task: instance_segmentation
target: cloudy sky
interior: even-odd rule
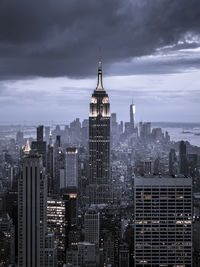
[[[0,123],[17,122],[48,122],[53,121],[68,122],[77,117],[84,118],[88,117],[90,97],[96,86],[97,73],[98,50],[101,46],[103,60],[104,86],[110,97],[111,111],[117,112],[118,120],[128,120],[129,112],[129,105],[133,100],[136,105],[137,121],[167,121],[200,122],[200,9],[200,0],[194,0],[66,0],[17,0],[0,0]]]

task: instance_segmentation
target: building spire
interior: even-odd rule
[[[104,90],[102,80],[102,62],[101,53],[101,49],[99,49],[99,55],[98,70],[98,81],[96,90],[98,91],[103,90]]]

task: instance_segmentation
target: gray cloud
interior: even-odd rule
[[[6,0],[0,0],[0,75],[2,79],[32,76],[63,76],[82,77],[96,74],[95,70],[98,51],[98,47],[101,46],[103,51],[103,60],[106,65],[110,65],[116,62],[127,60],[131,58],[151,54],[158,48],[163,46],[175,44],[188,33],[195,35],[200,33],[200,0],[178,0],[174,1],[168,0],[129,0],[125,1],[117,0],[113,1],[109,0],[94,1],[92,0],[61,0],[57,1],[51,0],[38,0],[32,1],[22,0],[18,1]]]

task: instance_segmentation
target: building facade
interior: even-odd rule
[[[90,105],[89,126],[89,166],[90,170],[89,181],[89,204],[98,204],[107,203],[111,200],[110,179],[110,107],[108,95],[103,87],[102,80],[102,65],[100,59],[98,70],[98,82],[96,90],[93,92],[91,101]]]
[[[67,148],[66,149],[66,187],[77,187],[78,185],[78,149],[74,147],[69,147]]]
[[[192,179],[188,178],[154,177],[139,177],[135,179],[134,195],[135,213],[134,249],[135,253],[135,266],[182,266],[187,267],[192,266]]]
[[[44,266],[44,255],[45,241],[46,219],[46,200],[47,184],[42,162],[42,157],[38,155],[31,154],[23,159],[21,175],[19,179],[18,207],[18,266],[23,267],[29,267]]]

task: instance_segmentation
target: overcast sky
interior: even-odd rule
[[[84,118],[88,117],[91,94],[96,87],[97,73],[98,50],[101,46],[103,63],[103,84],[110,97],[111,111],[117,113],[118,120],[129,120],[129,105],[133,100],[136,105],[136,119],[146,121],[169,121],[200,122],[200,0],[194,0],[53,0],[17,0],[0,0],[0,123],[9,122],[21,122],[25,121],[38,123],[51,121],[68,122],[77,117]]]

